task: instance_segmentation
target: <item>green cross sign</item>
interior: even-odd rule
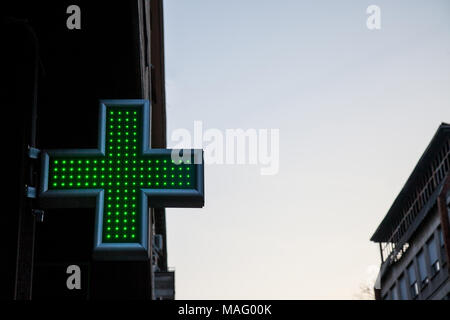
[[[54,150],[43,150],[42,155],[42,175],[39,196],[40,202],[43,206],[64,208],[71,207],[96,207],[96,225],[94,239],[94,258],[105,260],[139,260],[148,258],[149,229],[148,207],[202,207],[204,203],[203,172],[203,150],[184,150],[150,149],[150,104],[148,100],[101,100],[100,104],[98,149]]]

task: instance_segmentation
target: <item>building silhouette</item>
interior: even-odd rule
[[[370,240],[379,243],[381,256],[381,267],[375,287],[375,299],[394,300],[432,300],[450,299],[450,231],[449,227],[450,213],[450,176],[449,172],[450,162],[450,124],[442,123],[435,134],[407,181],[379,226]]]
[[[47,298],[96,299],[113,298],[174,299],[174,273],[169,271],[167,265],[165,209],[149,209],[150,233],[149,260],[136,262],[99,262],[92,259],[94,220],[94,210],[89,208],[41,210],[34,193],[39,180],[39,164],[34,156],[39,149],[70,148],[95,148],[97,144],[98,108],[100,99],[148,99],[152,102],[151,125],[152,148],[166,148],[166,129],[163,27],[162,0],[97,1],[30,1],[26,3],[9,1],[2,2],[2,50],[5,56],[2,60],[2,107],[8,109],[8,128],[2,128],[4,136],[9,137],[4,150],[10,150],[6,165],[11,175],[3,181],[10,186],[4,198],[10,209],[3,211],[2,244],[6,247],[1,257],[5,271],[1,273],[1,297],[5,299],[38,299]],[[68,265],[78,265],[81,269],[81,290],[68,290],[66,283]],[[66,24],[68,16],[67,7],[78,4],[81,11],[81,28],[69,29]]]

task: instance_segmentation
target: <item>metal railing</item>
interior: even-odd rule
[[[410,246],[406,243],[402,244],[399,243],[402,238],[423,208],[427,203],[439,184],[441,183],[449,172],[450,162],[450,140],[447,140],[436,157],[432,162],[414,192],[409,197],[404,205],[402,217],[393,227],[390,238],[387,242],[381,244],[382,258],[383,262],[388,261],[391,263],[398,261]]]

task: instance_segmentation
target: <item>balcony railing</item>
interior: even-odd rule
[[[427,203],[439,184],[443,181],[449,172],[450,162],[450,140],[447,140],[421,180],[414,192],[412,193],[404,206],[402,217],[395,225],[388,241],[384,243],[381,243],[382,256],[383,262],[387,261],[391,263],[398,261],[410,246],[406,243],[400,243],[400,241],[418,215]]]

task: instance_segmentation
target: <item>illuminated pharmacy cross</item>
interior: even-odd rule
[[[43,177],[40,196],[43,202],[62,207],[96,206],[96,227],[94,256],[100,259],[111,259],[128,260],[147,258],[148,248],[148,205],[155,207],[203,207],[203,167],[201,150],[191,150],[191,155],[174,161],[171,156],[172,149],[149,149],[149,114],[150,108],[148,100],[109,100],[100,102],[99,149],[69,150],[50,150],[43,153]]]

